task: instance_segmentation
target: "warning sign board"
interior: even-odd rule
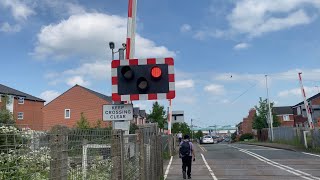
[[[133,105],[131,104],[122,104],[118,105],[103,105],[103,121],[112,121],[129,120],[133,120]]]

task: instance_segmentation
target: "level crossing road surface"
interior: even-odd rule
[[[192,166],[192,179],[205,180],[224,180],[228,179],[233,180],[292,180],[300,179],[315,180],[320,180],[320,156],[309,154],[305,154],[301,152],[297,152],[280,149],[251,145],[239,144],[214,144],[200,145],[196,144],[196,160]],[[178,180],[182,179],[181,160],[176,156],[172,158],[170,167],[166,166],[165,169],[166,173],[165,176],[167,180]]]

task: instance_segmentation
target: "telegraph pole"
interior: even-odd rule
[[[268,111],[268,115],[269,113],[268,117],[268,121],[270,129],[270,134],[271,132],[270,138],[271,136],[271,141],[273,141],[273,119],[272,115],[270,102],[269,98],[268,87],[267,75],[265,75],[266,79],[266,87],[267,95]]]

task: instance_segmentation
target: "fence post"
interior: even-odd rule
[[[144,170],[145,165],[144,162],[145,162],[144,159],[145,154],[144,151],[144,138],[143,134],[142,129],[138,129],[140,130],[136,130],[136,133],[138,137],[138,142],[140,154],[139,157],[139,180],[144,180],[145,175]]]
[[[53,128],[50,135],[50,149],[51,149],[50,153],[51,157],[50,166],[50,179],[55,180],[67,180],[68,176],[68,154],[67,147],[68,137],[68,133],[67,128],[60,126]]]
[[[123,180],[123,160],[124,156],[123,151],[122,145],[123,147],[123,134],[121,130],[114,130],[112,131],[111,148],[112,168],[112,172],[111,176],[112,180]]]

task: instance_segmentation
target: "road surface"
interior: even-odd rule
[[[207,145],[197,145],[196,152],[197,150],[196,160],[193,164],[192,175],[192,179],[211,180],[224,180],[228,179],[235,180],[239,180],[243,179],[250,180],[289,180],[304,179],[311,180],[316,179],[320,180],[320,156],[309,154],[305,154],[301,152],[296,152],[285,150],[251,145],[237,144],[211,144]],[[165,177],[168,180],[177,180],[182,179],[181,170],[181,161],[178,157],[174,157]]]

